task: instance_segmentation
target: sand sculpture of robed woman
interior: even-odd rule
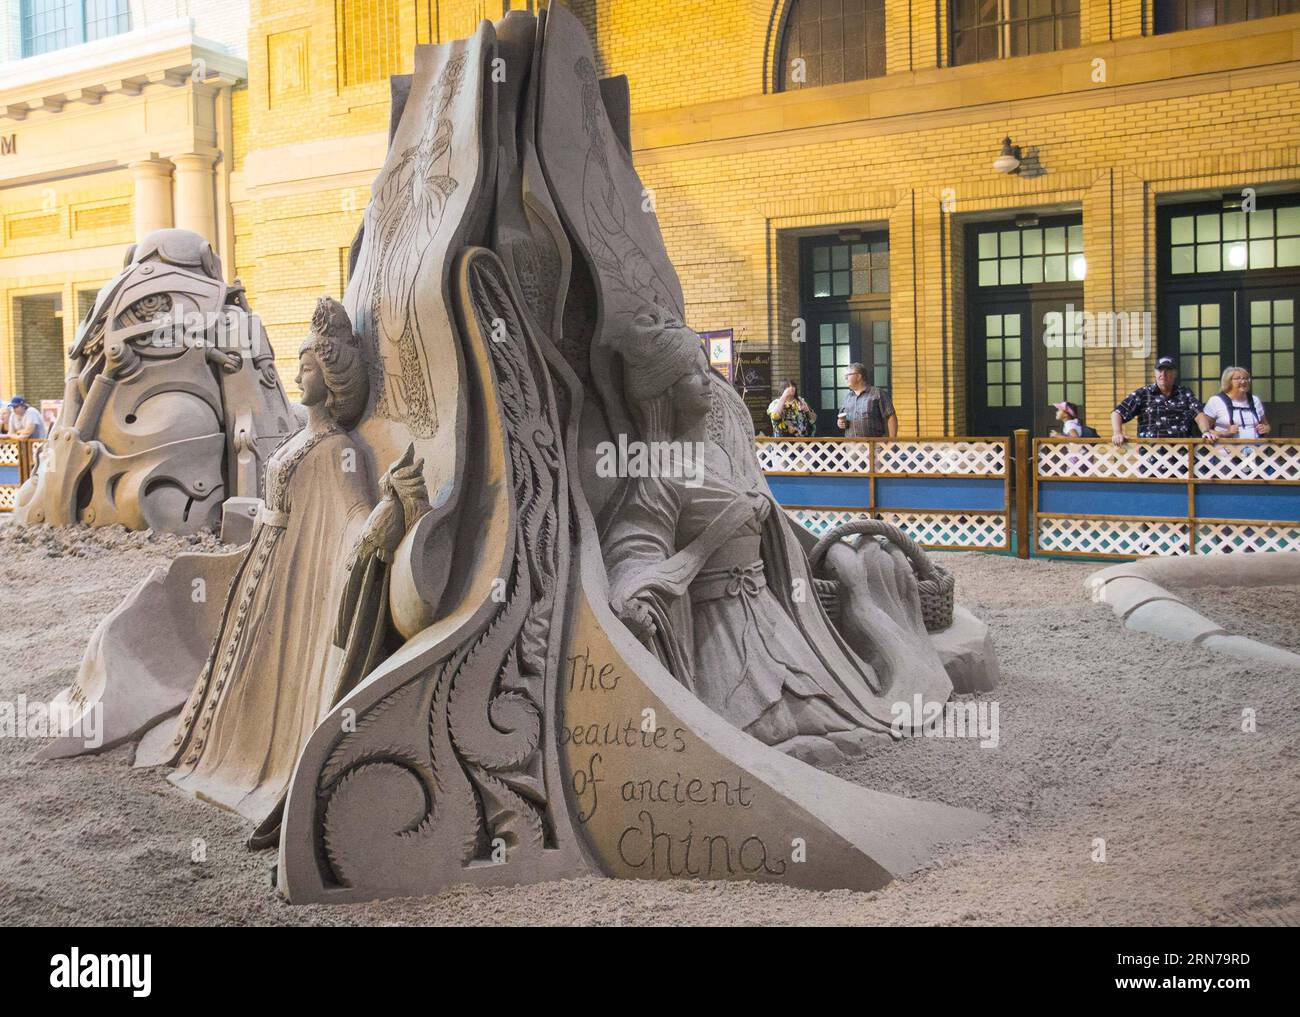
[[[283,796],[304,742],[338,698],[370,670],[381,651],[387,607],[384,567],[404,534],[427,507],[420,464],[409,451],[381,480],[378,506],[369,483],[364,452],[348,433],[362,415],[368,398],[367,369],[343,305],[325,296],[317,303],[307,340],[301,346],[298,379],[308,423],[274,452],[265,470],[265,499],[250,543],[227,596],[220,629],[204,669],[183,710],[173,744],[172,783],[256,821],[271,820],[259,834],[273,836]]]
[[[752,447],[752,435],[729,435],[730,417],[713,403],[720,396],[697,335],[661,308],[647,304],[629,319],[620,345],[627,402],[641,439],[651,449],[699,449],[704,469],[636,479],[628,485],[602,541],[614,609],[679,680],[710,707],[753,736],[800,758],[828,759],[827,746],[850,755],[891,728],[890,702],[918,691],[946,698],[952,689],[923,629],[906,565],[899,572],[893,555],[872,541],[856,551],[843,548],[844,573],[855,584],[872,586],[868,599],[893,603],[862,619],[856,644],[835,628],[816,600],[801,551],[788,540],[780,510],[751,459],[728,450]]]

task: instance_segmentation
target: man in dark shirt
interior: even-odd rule
[[[1122,429],[1123,424],[1135,417],[1139,418],[1139,438],[1186,438],[1199,434],[1212,443],[1215,439],[1213,424],[1203,411],[1202,404],[1190,389],[1176,384],[1177,370],[1173,357],[1163,356],[1156,361],[1156,383],[1137,389],[1122,400],[1112,413],[1113,444],[1121,444],[1128,440]]]

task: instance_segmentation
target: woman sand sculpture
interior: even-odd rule
[[[688,446],[703,451],[703,475],[638,478],[627,488],[602,541],[614,610],[681,683],[729,722],[770,745],[809,761],[826,758],[826,742],[850,755],[892,727],[889,701],[916,692],[946,700],[952,686],[925,633],[916,605],[915,581],[905,560],[869,540],[855,550],[845,545],[830,563],[843,579],[870,588],[874,614],[841,633],[821,610],[804,563],[796,561],[782,528],[786,523],[752,459],[728,454],[728,447],[752,447],[752,436],[724,433],[737,426],[714,401],[721,398],[697,335],[661,308],[649,304],[632,314],[621,349],[625,392],[632,417],[649,448]],[[856,630],[864,636],[855,647],[844,638]]]
[[[272,453],[265,470],[265,503],[226,600],[218,636],[182,714],[172,745],[173,784],[262,824],[250,842],[254,848],[275,843],[284,795],[304,743],[332,705],[372,668],[382,651],[388,602],[384,568],[406,532],[429,507],[419,462],[410,448],[381,480],[378,506],[368,485],[364,452],[347,433],[359,421],[369,398],[366,364],[344,307],[324,296],[317,302],[308,337],[301,347],[297,382],[307,414],[307,424]]]

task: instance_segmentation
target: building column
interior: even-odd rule
[[[171,174],[173,167],[171,161],[156,159],[149,159],[131,163],[129,167],[134,177],[134,211],[135,235],[137,243],[152,231],[173,227]]]
[[[217,248],[214,169],[215,159],[213,155],[190,153],[172,156],[172,162],[176,165],[175,184],[176,227],[190,230],[202,236]]]

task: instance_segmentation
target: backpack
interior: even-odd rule
[[[1235,405],[1229,396],[1224,393],[1218,393],[1209,400],[1219,399],[1227,409],[1229,425],[1236,424],[1240,427],[1253,427],[1258,432],[1259,426],[1266,418],[1257,412],[1256,398],[1252,392],[1247,395],[1248,407],[1240,407]],[[1245,417],[1248,412],[1253,419],[1253,423],[1247,425]]]

